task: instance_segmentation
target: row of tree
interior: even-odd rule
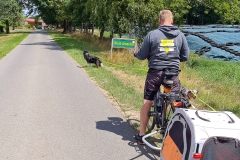
[[[99,28],[100,32],[100,37],[102,40],[104,31],[110,31],[112,35],[117,32],[120,36],[124,33],[128,33],[132,37],[137,34],[140,39],[144,36],[149,29],[156,28],[158,24],[158,14],[161,9],[170,9],[174,15],[174,20],[176,25],[187,24],[199,25],[210,24],[238,24],[240,21],[240,0],[224,0],[226,1],[218,0],[50,0],[7,0],[9,1],[0,0],[0,20],[11,20],[19,17],[17,13],[21,13],[21,9],[28,8],[29,14],[33,12],[37,13],[47,24],[60,25],[64,26],[63,32],[71,31],[75,27],[82,27],[83,23],[87,29],[89,24],[93,24]]]

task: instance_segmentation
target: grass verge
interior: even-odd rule
[[[127,118],[128,116],[133,113],[127,112],[133,110],[139,110],[142,104],[142,93],[135,87],[134,83],[135,79],[134,75],[127,74],[127,72],[123,71],[128,69],[124,66],[120,67],[113,66],[105,62],[109,57],[109,53],[100,48],[72,37],[52,32],[48,32],[54,40],[76,61],[83,67],[92,80],[96,81],[96,82],[102,89],[106,90],[109,98],[118,103]],[[82,54],[84,50],[88,50],[91,55],[101,57],[101,60],[103,60],[104,67],[100,68],[94,67],[96,66],[89,67],[84,59]]]
[[[9,34],[3,34],[5,33],[0,34],[0,59],[1,59],[7,54],[20,43],[21,43],[21,41],[27,37],[31,31],[27,30],[15,30],[13,31]]]

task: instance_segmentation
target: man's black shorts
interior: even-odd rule
[[[161,84],[163,83],[163,80],[164,76],[162,76],[162,72],[164,71],[153,70],[155,71],[149,71],[146,78],[144,90],[144,99],[149,100],[153,100],[155,95],[159,89]],[[178,76],[174,76],[173,79],[173,84],[172,91],[175,92],[179,92],[180,90],[180,82]]]

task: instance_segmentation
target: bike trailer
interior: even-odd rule
[[[216,111],[199,110],[176,108],[176,109],[168,124],[165,135],[163,140],[163,144],[162,148],[160,152],[160,160],[197,160],[199,159],[204,160],[240,160],[240,119],[236,115],[231,112],[224,111],[220,112]]]

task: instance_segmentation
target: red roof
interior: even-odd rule
[[[35,22],[35,19],[30,18],[26,18],[26,21],[29,22]]]
[[[34,23],[35,21],[35,19],[31,18],[26,18],[26,21],[32,23],[30,22]],[[38,20],[38,22],[42,23],[44,21],[42,20]]]

